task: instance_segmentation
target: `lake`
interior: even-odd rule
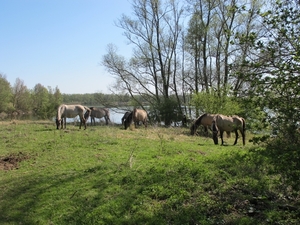
[[[124,110],[115,108],[111,108],[110,110],[109,108],[110,114],[110,119],[113,124],[120,124],[122,123],[121,120],[124,114],[127,110]],[[74,117],[76,118],[67,118],[67,123],[71,123],[76,121],[80,121],[79,118],[79,116]],[[96,118],[95,119],[96,123],[102,122],[105,123],[105,119],[103,118],[100,119]],[[89,124],[91,121],[91,119],[89,118],[87,123]],[[55,117],[53,120],[55,121]]]

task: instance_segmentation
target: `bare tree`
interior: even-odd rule
[[[182,27],[180,25],[183,14],[183,10],[176,1],[171,0],[165,1],[161,0],[134,0],[132,5],[134,18],[124,15],[115,23],[119,27],[124,30],[124,35],[133,47],[133,57],[127,62],[124,57],[117,55],[116,49],[113,45],[109,45],[108,52],[103,58],[102,63],[110,73],[116,76],[116,87],[121,91],[126,91],[134,98],[135,95],[142,96],[142,99],[150,105],[157,116],[163,117],[165,123],[170,125],[171,119],[162,111],[175,107],[180,110],[180,106],[179,89],[176,87],[181,76],[177,75],[181,72],[179,60],[177,53],[179,46],[179,36],[182,31]],[[139,106],[144,106],[143,102],[138,101]],[[163,110],[160,106],[166,106]],[[177,97],[172,99],[172,95]]]
[[[237,75],[236,72],[238,70],[237,65],[248,58],[251,54],[249,46],[249,42],[241,41],[241,37],[245,39],[253,38],[253,33],[259,34],[260,27],[258,15],[264,1],[252,0],[245,1],[237,0],[224,1],[218,0],[187,0],[191,7],[190,11],[192,14],[190,20],[187,36],[186,48],[194,62],[195,73],[194,75],[195,87],[192,88],[197,92],[203,90],[208,93],[210,87],[215,88],[221,96],[223,90],[228,90],[228,87],[232,87],[236,93],[246,85],[245,80],[241,74]]]

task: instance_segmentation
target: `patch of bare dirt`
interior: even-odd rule
[[[0,159],[0,170],[4,170],[8,171],[9,170],[17,169],[19,168],[18,166],[21,161],[26,160],[30,158],[28,155],[24,154],[21,152],[17,153],[14,153],[10,154],[7,156],[1,156]]]

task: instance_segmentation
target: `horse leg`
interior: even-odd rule
[[[82,121],[82,117],[80,115],[80,122],[79,129],[81,129]]]
[[[86,130],[87,127],[87,124],[85,118],[83,116],[82,120]]]
[[[242,128],[240,131],[242,135],[243,143],[244,146],[245,144],[245,132]]]
[[[207,138],[208,136],[208,130],[207,126],[204,126],[204,132],[206,136]]]
[[[221,145],[225,144],[224,143],[223,138],[223,132],[225,131],[221,130],[220,131]]]
[[[236,136],[235,141],[233,145],[236,145],[237,143],[238,136],[238,132],[236,128],[235,133]]]
[[[62,130],[64,127],[66,130],[66,117],[62,118],[61,125]]]

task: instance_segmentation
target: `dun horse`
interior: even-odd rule
[[[218,144],[218,132],[220,133],[221,141],[222,141],[221,145],[225,144],[224,143],[223,138],[223,132],[230,132],[234,131],[236,136],[235,140],[234,145],[236,145],[238,137],[238,130],[239,130],[242,136],[243,141],[243,145],[245,145],[245,122],[244,118],[236,116],[230,116],[230,117],[218,114],[213,119],[212,123],[213,139],[215,144]]]
[[[61,129],[66,128],[66,118],[73,118],[79,115],[80,120],[80,124],[79,129],[81,129],[81,125],[84,124],[86,130],[86,120],[84,117],[84,112],[86,111],[90,112],[91,110],[87,107],[80,105],[63,105],[65,104],[58,106],[56,120],[57,129],[59,129],[59,126],[61,126]],[[88,114],[89,116],[89,113]]]
[[[141,109],[137,109],[135,108],[128,116],[126,120],[124,122],[125,129],[127,129],[133,121],[135,125],[136,128],[140,121],[145,125],[143,126],[147,127],[147,113],[146,111]]]
[[[210,129],[211,124],[213,119],[216,114],[212,114],[204,113],[195,120],[190,129],[191,130],[191,134],[193,135],[197,132],[196,131],[200,125],[204,126],[205,131],[206,135],[208,132],[208,128]]]
[[[94,120],[94,126],[95,124],[95,118],[99,118],[99,119],[103,117],[104,117],[107,126],[109,121],[110,123],[110,114],[109,109],[105,108],[102,108],[90,107],[91,111],[91,116],[90,114],[91,120],[91,126]]]

